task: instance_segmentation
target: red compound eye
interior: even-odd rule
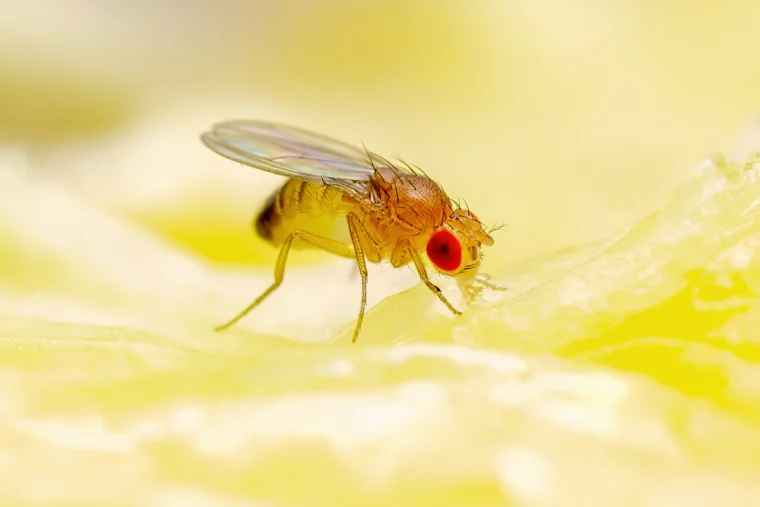
[[[444,271],[454,271],[461,265],[462,257],[462,249],[459,242],[452,232],[446,229],[441,229],[432,234],[427,244],[426,251],[429,258],[436,267]]]

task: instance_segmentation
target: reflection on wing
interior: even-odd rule
[[[335,180],[367,182],[375,171],[368,160],[369,155],[365,151],[325,136],[289,126],[258,121],[234,120],[215,124],[211,131],[204,133],[201,138],[205,145],[220,155],[243,164],[280,175],[341,186]]]

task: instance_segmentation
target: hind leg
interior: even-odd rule
[[[331,239],[300,230],[294,230],[286,239],[279,253],[275,267],[274,276],[274,282],[257,298],[248,306],[240,312],[228,322],[215,328],[215,331],[221,331],[228,328],[245,316],[260,304],[280,286],[283,282],[288,255],[294,241],[298,239],[318,248],[338,256],[355,259],[356,255],[352,247]]]

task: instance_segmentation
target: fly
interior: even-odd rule
[[[259,305],[282,284],[288,256],[292,247],[315,248],[356,261],[361,276],[362,290],[361,303],[352,341],[357,341],[366,308],[368,275],[366,262],[377,263],[385,261],[398,268],[412,263],[423,283],[456,315],[461,314],[430,279],[422,260],[423,252],[439,273],[455,279],[460,290],[469,300],[485,287],[504,290],[488,281],[487,275],[477,273],[482,259],[481,247],[494,244],[490,233],[474,213],[452,201],[438,183],[407,165],[399,166],[374,153],[307,130],[280,124],[249,120],[233,120],[216,124],[201,136],[202,142],[217,154],[245,165],[287,177],[287,181],[271,195],[256,217],[255,230],[259,236],[281,249],[274,270],[274,281],[260,296],[228,322],[216,328],[218,332],[231,326]]]

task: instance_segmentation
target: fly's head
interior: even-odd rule
[[[438,271],[442,274],[455,278],[460,289],[466,295],[471,292],[470,288],[477,277],[482,258],[481,247],[493,245],[493,240],[475,214],[465,209],[455,209],[447,218],[431,235],[427,243],[426,252],[428,257]]]

